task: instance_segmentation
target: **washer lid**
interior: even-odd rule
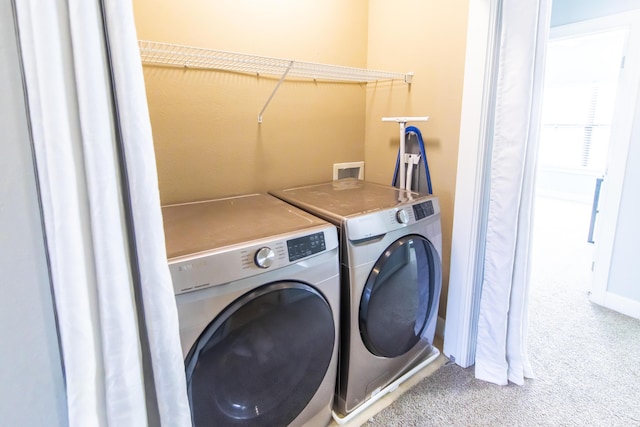
[[[395,207],[425,197],[418,193],[402,190],[395,187],[377,184],[360,180],[348,178],[325,183],[289,189],[272,191],[273,195],[301,207],[318,213],[334,221],[352,216]]]
[[[243,196],[181,204],[163,206],[162,209],[167,255],[169,259],[181,256],[225,247],[243,243],[249,243],[255,240],[280,236],[284,234],[304,230],[327,223],[272,196],[261,194]]]

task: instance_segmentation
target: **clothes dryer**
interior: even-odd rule
[[[335,224],[339,229],[341,257],[342,306],[341,345],[335,410],[338,417],[343,417],[360,407],[404,375],[422,363],[430,363],[440,352],[433,346],[442,279],[441,251],[442,239],[438,198],[354,179],[345,179],[309,186],[272,191],[273,195]]]
[[[188,394],[194,426],[325,426],[330,422],[335,386],[339,326],[339,286],[338,236],[335,226],[266,194],[251,195],[162,207],[169,266],[176,296],[181,342],[185,363]]]

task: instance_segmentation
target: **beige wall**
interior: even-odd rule
[[[381,122],[381,118],[387,116],[430,116],[427,123],[408,123],[419,128],[423,136],[432,180],[434,194],[439,195],[443,233],[443,289],[439,313],[444,317],[448,284],[454,197],[457,163],[467,23],[468,0],[436,1],[412,0],[370,0],[369,8],[368,68],[373,68],[416,73],[409,90],[401,84],[369,86],[367,95],[365,160],[366,180],[387,184],[391,182],[399,144],[399,127],[396,123]]]
[[[262,124],[258,124],[257,117],[276,85],[277,79],[213,71],[145,66],[144,71],[159,174],[161,200],[163,204],[263,191],[274,188],[331,180],[333,163],[364,160],[364,132],[366,85],[287,80],[282,85],[264,113]],[[134,11],[139,39],[290,59],[358,67],[366,67],[367,43],[367,0],[334,0],[312,1],[280,0],[239,0],[235,1],[207,0],[170,1],[134,0]]]
[[[400,0],[271,0],[190,0],[183,2],[170,1],[134,0],[134,9],[139,39],[307,61],[400,72],[413,71],[415,75],[412,86],[399,81],[365,85],[285,80],[265,112],[262,125],[257,123],[257,116],[277,83],[277,79],[213,71],[145,66],[144,71],[158,166],[161,198],[163,204],[233,195],[330,180],[333,163],[365,160],[366,180],[387,184],[391,181],[399,141],[397,124],[379,122],[383,116],[429,115],[428,123],[416,123],[425,137],[434,190],[440,198],[442,210],[445,285],[441,307],[441,316],[446,306],[453,201],[455,182],[468,1]]]

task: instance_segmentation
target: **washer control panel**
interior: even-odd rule
[[[275,258],[275,252],[270,248],[265,246],[257,250],[254,257],[254,261],[257,266],[261,268],[268,268],[272,265]]]
[[[335,226],[328,224],[304,234],[300,232],[293,232],[278,238],[256,240],[247,244],[227,246],[208,253],[202,253],[187,257],[173,258],[169,263],[175,294],[179,294],[213,286],[223,285],[233,281],[238,280],[274,270],[302,261],[309,257],[333,250],[337,250],[338,244],[337,230]]]
[[[287,245],[289,257],[289,261],[292,262],[315,254],[326,250],[325,236],[323,232],[319,232],[289,240],[287,240]]]

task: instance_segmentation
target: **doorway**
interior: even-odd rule
[[[536,279],[536,267],[550,260],[544,258],[544,218],[554,223],[555,231],[546,230],[552,240],[546,243],[560,255],[552,261],[560,265],[558,272],[576,278],[582,276],[581,283],[592,302],[636,318],[640,312],[640,292],[633,254],[638,232],[635,219],[640,211],[633,184],[637,179],[634,174],[640,161],[634,135],[640,128],[640,11],[635,11],[552,28],[549,39],[536,194],[537,209],[534,214],[533,263],[532,281]],[[568,233],[576,227],[586,228],[587,240],[592,242],[591,249],[578,250],[567,245]],[[591,268],[577,273],[569,268],[577,261],[571,254],[585,253],[592,259],[578,262]],[[585,204],[591,206],[588,225],[584,225]],[[571,214],[576,202],[583,204],[582,209]]]
[[[539,286],[569,286],[581,291],[586,299],[591,290],[593,279],[592,274],[596,229],[598,223],[599,201],[601,185],[606,172],[610,138],[621,65],[628,33],[627,28],[616,28],[596,32],[565,34],[557,38],[551,37],[548,43],[542,113],[542,123],[539,141],[532,248],[532,282]]]

